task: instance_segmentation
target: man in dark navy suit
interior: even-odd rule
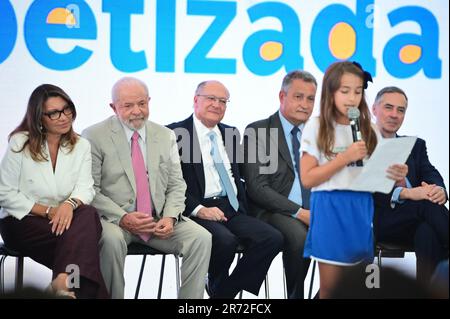
[[[238,129],[220,123],[224,116],[229,98],[229,92],[223,84],[217,81],[205,81],[198,85],[194,98],[194,114],[185,120],[167,126],[175,131],[182,163],[183,176],[187,185],[185,214],[212,233],[212,248],[208,278],[208,292],[212,298],[234,298],[240,290],[245,290],[257,295],[267,272],[273,259],[281,250],[283,243],[282,234],[271,226],[247,214],[247,204],[244,186],[239,172],[240,140]],[[236,248],[240,244],[244,246],[244,254],[230,275],[229,270],[235,256]]]
[[[390,194],[374,193],[375,210],[374,227],[377,241],[406,245],[414,247],[417,259],[417,279],[425,283],[429,282],[431,276],[439,261],[448,258],[449,226],[449,210],[443,205],[447,202],[448,196],[441,175],[429,161],[425,141],[418,138],[407,160],[408,174],[404,181],[396,184]],[[377,94],[372,110],[375,117],[377,126],[384,138],[393,138],[398,137],[397,133],[403,122],[407,108],[407,95],[398,87],[385,87]]]

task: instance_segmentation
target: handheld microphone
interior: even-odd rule
[[[350,107],[347,112],[347,116],[350,122],[352,132],[353,142],[361,141],[362,139],[360,130],[359,123],[360,112],[358,108],[354,107]],[[363,161],[361,160],[357,160],[356,162],[356,166],[361,167],[363,166]]]

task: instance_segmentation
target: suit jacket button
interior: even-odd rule
[[[132,199],[130,199],[129,202],[131,204],[133,204],[134,200]]]

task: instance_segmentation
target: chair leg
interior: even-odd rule
[[[143,259],[141,264],[141,268],[140,271],[137,285],[135,293],[135,295],[134,299],[138,299],[138,297],[140,289],[144,269],[147,255],[143,255]]]
[[[16,280],[15,287],[16,291],[18,291],[22,290],[23,286],[23,282],[24,264],[24,257],[17,257],[16,262]]]
[[[160,277],[158,291],[157,299],[161,299],[161,296],[163,284],[164,271],[165,265],[165,260],[166,256],[164,253],[162,256],[161,268],[160,273]]]
[[[268,277],[268,273],[266,273],[265,282],[265,299],[270,299],[269,290],[269,284]]]
[[[5,261],[7,256],[3,255],[0,260],[0,294],[4,294],[5,290],[4,283],[4,267]]]
[[[239,299],[242,299],[243,294],[243,290],[242,289],[239,293]],[[238,263],[240,259],[241,259],[242,255],[241,253],[238,253],[237,260]]]
[[[316,260],[313,260],[313,267],[311,275],[310,284],[309,290],[308,299],[311,299],[312,295],[313,284],[314,280],[316,264]]]
[[[283,272],[282,276],[283,281],[283,285],[284,299],[287,299],[287,285],[285,271],[284,264],[283,262],[283,267],[282,272]]]
[[[180,275],[180,264],[179,257],[178,255],[174,255],[175,261],[176,279],[177,299],[178,297],[179,299],[179,291],[181,286]]]
[[[379,249],[378,254],[378,261],[377,259],[378,263],[378,267],[380,271],[381,270],[382,264],[381,258],[382,254],[382,249]]]

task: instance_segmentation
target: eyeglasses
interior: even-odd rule
[[[222,106],[227,106],[227,102],[228,103],[231,101],[228,99],[224,98],[220,98],[213,95],[207,95],[197,94],[197,96],[200,96],[206,98],[209,102],[213,103],[217,102]]]
[[[63,113],[68,117],[72,116],[73,112],[72,108],[68,105],[67,105],[61,110],[55,110],[50,112],[44,113],[43,114],[47,116],[48,116],[48,118],[52,120],[56,120],[60,119],[62,113]]]

